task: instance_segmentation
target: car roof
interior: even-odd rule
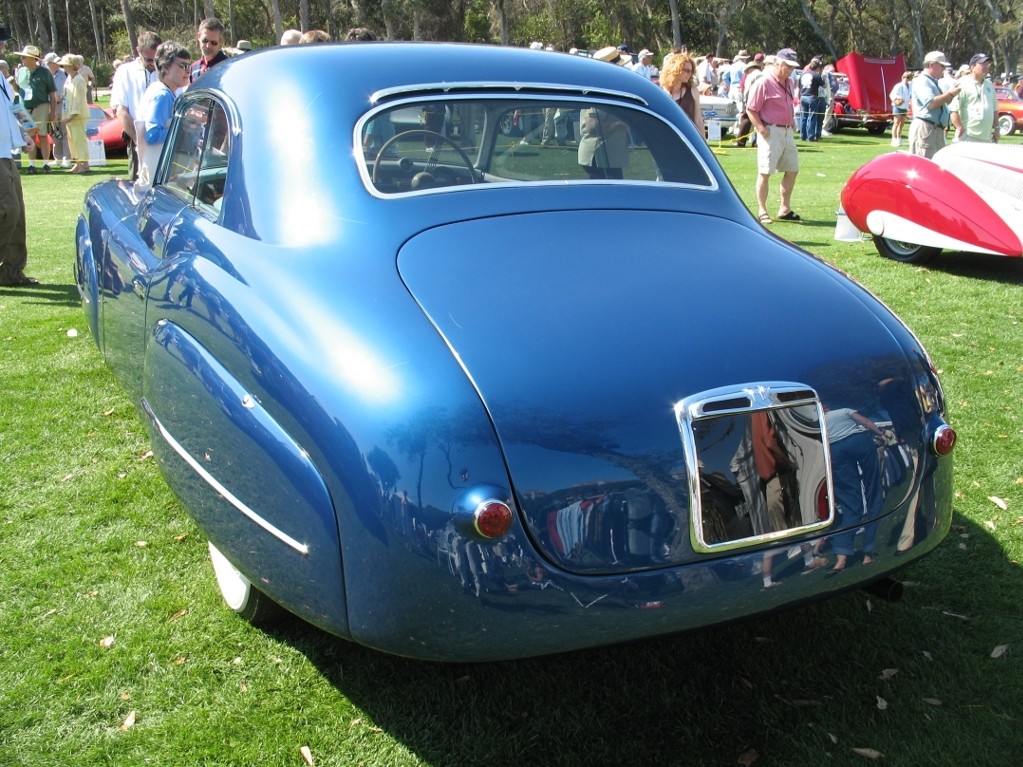
[[[671,116],[672,101],[658,86],[628,69],[592,59],[562,53],[498,46],[446,43],[343,42],[269,48],[241,55],[212,69],[191,87],[226,91],[244,111],[246,102],[261,103],[286,88],[306,93],[311,100],[328,92],[345,94],[345,100],[358,115],[382,99],[410,91],[423,92],[425,86],[432,86],[439,92],[456,92],[468,88],[525,92],[567,90],[577,94],[596,90],[644,105]]]

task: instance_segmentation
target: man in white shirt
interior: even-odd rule
[[[129,177],[131,181],[136,180],[138,171],[138,160],[135,125],[135,120],[139,118],[143,95],[150,84],[158,79],[155,56],[157,48],[163,40],[156,32],[144,31],[138,36],[137,57],[130,62],[118,67],[115,73],[111,87],[110,106],[121,123],[124,137],[128,143],[129,169]]]
[[[659,72],[653,65],[653,53],[649,50],[644,48],[639,54],[637,63],[631,65],[631,69],[638,74],[650,80]]]
[[[19,122],[10,109],[14,96],[13,89],[5,78],[0,78],[0,102],[4,106],[0,111],[0,287],[29,287],[40,284],[36,280],[23,274],[27,261],[26,230],[26,214],[20,176],[12,155],[15,150],[30,151],[34,144],[30,137],[23,133]],[[4,24],[0,22],[0,54],[2,54],[10,37]]]

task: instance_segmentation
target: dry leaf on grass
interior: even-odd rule
[[[126,731],[132,727],[133,727],[136,722],[136,711],[132,710],[127,716],[122,723],[119,728],[122,731]]]
[[[875,759],[884,758],[883,753],[871,748],[853,748],[852,752],[859,756],[870,759]]]
[[[304,760],[309,767],[313,767],[314,763],[311,751],[308,746],[303,746],[299,749]]]
[[[878,678],[882,680],[887,680],[892,678],[898,674],[898,669],[888,668],[890,669],[883,669],[879,677]]]
[[[104,649],[109,649],[115,644],[116,640],[114,636],[110,635],[101,639],[99,642],[99,646]]]
[[[141,455],[136,459],[139,461],[143,461],[154,457],[154,454],[152,450],[148,450]]]
[[[990,657],[994,659],[1000,658],[1004,656],[1007,652],[1009,645],[1007,644],[1002,644],[995,647],[991,653]]]
[[[1007,510],[1007,503],[1002,499],[996,496],[989,496],[988,500],[998,507],[1003,510]]]
[[[942,611],[942,614],[951,617],[959,619],[964,621],[968,621],[971,619],[964,615],[950,612],[948,611]]]
[[[758,752],[754,748],[749,748],[739,756],[736,763],[744,767],[751,767],[758,760],[759,756]]]
[[[876,705],[878,710],[884,711],[888,708],[888,704],[886,700],[880,696],[876,696],[877,698],[877,703]]]
[[[171,616],[169,620],[173,621],[177,620],[187,614],[189,608],[183,608],[178,611]]]
[[[932,698],[923,698],[924,702],[930,705],[935,706],[939,706],[944,705],[940,699]]]

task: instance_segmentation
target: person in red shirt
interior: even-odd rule
[[[764,225],[774,221],[766,209],[770,177],[779,171],[783,174],[780,187],[781,197],[778,219],[788,221],[802,220],[791,208],[791,196],[799,169],[798,149],[795,143],[792,74],[799,66],[798,57],[794,50],[786,47],[777,53],[773,65],[765,69],[765,74],[751,86],[747,100],[747,113],[758,135],[758,175],[756,186],[759,219]]]
[[[189,81],[193,82],[206,72],[209,68],[229,59],[223,49],[225,42],[225,30],[222,22],[213,16],[202,21],[198,27],[197,40],[201,54],[200,58],[192,65]]]

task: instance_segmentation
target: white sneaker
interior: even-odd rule
[[[71,163],[67,160],[63,160],[60,164],[60,168],[67,169],[71,167]]]
[[[821,137],[828,137],[832,136],[832,133],[828,131],[822,131],[821,135],[823,136]]]

